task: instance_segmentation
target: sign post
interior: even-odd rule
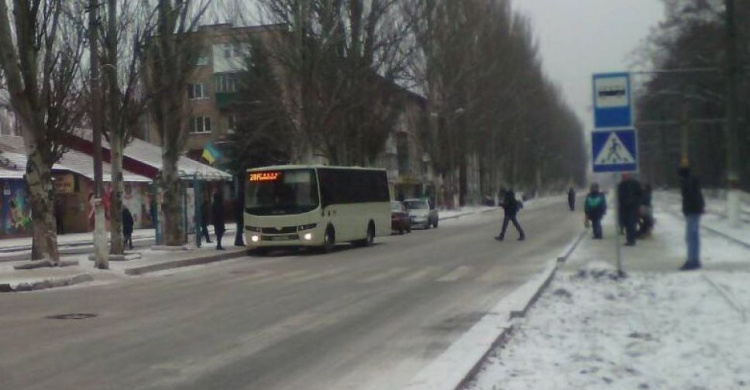
[[[630,73],[607,73],[593,75],[593,92],[595,129],[591,135],[593,173],[611,172],[615,183],[617,183],[617,173],[638,171],[638,157],[636,129],[632,127],[633,119],[630,78]],[[618,276],[625,276],[622,266],[622,260],[620,240],[620,220],[618,191],[615,191],[615,240]]]

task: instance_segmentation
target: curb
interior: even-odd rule
[[[15,292],[23,292],[32,291],[55,288],[69,286],[86,282],[89,282],[94,280],[93,276],[89,274],[80,274],[69,277],[61,277],[45,279],[32,282],[6,283],[0,283],[0,293]]]
[[[506,342],[511,335],[513,328],[512,319],[524,317],[532,306],[551,282],[556,274],[559,263],[565,261],[575,249],[585,235],[585,230],[569,244],[560,256],[553,260],[549,261],[545,269],[503,299],[475,325],[455,342],[442,354],[414,376],[407,388],[409,390],[459,390],[464,388],[474,377],[479,371],[489,355],[493,350]]]
[[[196,258],[190,258],[155,264],[138,267],[130,268],[124,271],[126,275],[135,276],[170,269],[190,266],[206,264],[247,256],[247,250],[238,250],[236,251],[228,252]]]
[[[497,211],[497,209],[489,209],[487,210],[471,211],[447,217],[440,217],[439,220],[446,220],[457,219],[467,215],[480,214],[486,213],[493,212]]]

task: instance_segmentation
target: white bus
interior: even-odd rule
[[[317,247],[329,253],[338,242],[351,242],[359,246],[369,246],[376,236],[390,235],[390,196],[386,171],[382,169],[322,166],[285,165],[251,169],[247,171],[245,210],[244,219],[247,242],[252,251],[262,254],[270,248],[299,247]]]

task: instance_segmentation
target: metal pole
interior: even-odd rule
[[[155,245],[162,245],[161,222],[161,191],[157,181],[155,179],[154,183],[153,190],[154,213],[153,220],[155,231]]]
[[[619,196],[617,175],[615,172],[613,175],[613,181],[615,184],[614,205],[615,211],[615,237],[616,259],[617,272],[620,277],[625,275],[623,270],[622,263],[620,236],[621,227],[620,222],[621,217],[619,203],[620,203]]]
[[[90,56],[91,116],[93,135],[94,185],[94,196],[92,200],[95,214],[94,232],[95,266],[99,269],[108,269],[108,254],[105,223],[106,224],[105,212],[102,204],[103,186],[102,155],[101,141],[103,128],[102,121],[102,97],[100,85],[98,42],[99,38],[98,29],[98,9],[99,5],[97,0],[89,0],[88,10],[89,14]]]
[[[202,234],[201,228],[203,223],[202,196],[202,187],[200,183],[197,178],[197,173],[195,173],[193,181],[195,210],[195,221],[196,243],[197,248],[201,248]]]
[[[726,0],[726,39],[727,43],[726,64],[727,89],[726,130],[727,154],[727,177],[728,181],[727,210],[730,226],[737,228],[741,227],[740,214],[740,200],[739,181],[740,177],[739,148],[740,142],[737,127],[738,95],[737,87],[740,82],[740,71],[741,67],[739,63],[734,0]]]
[[[686,91],[683,91],[682,100],[680,127],[681,127],[681,160],[680,162],[681,166],[689,166],[689,113],[689,106],[688,99]]]

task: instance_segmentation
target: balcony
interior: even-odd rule
[[[229,92],[225,93],[215,93],[215,99],[217,108],[221,110],[228,109],[232,102],[236,99],[237,93],[235,92]]]

